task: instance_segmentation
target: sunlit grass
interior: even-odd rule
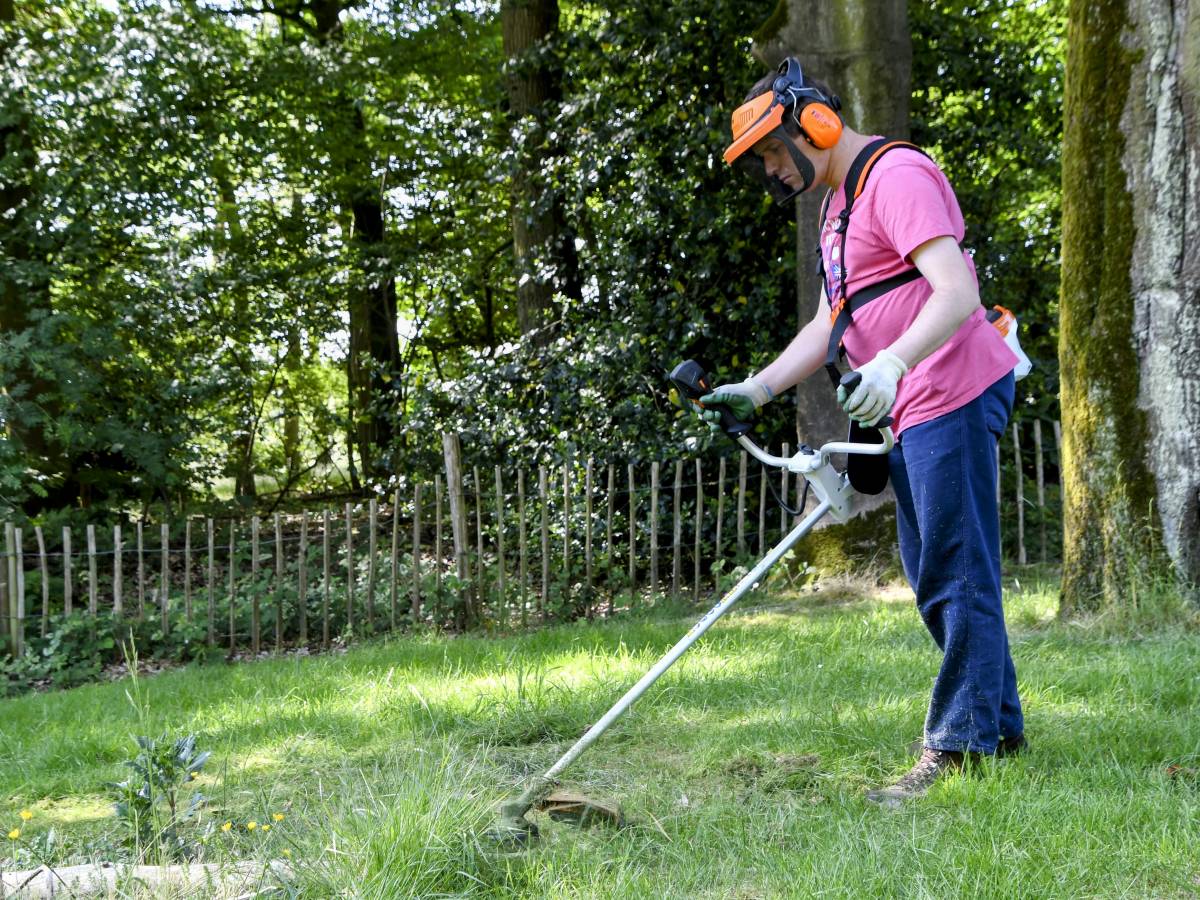
[[[217,858],[292,855],[302,896],[708,897],[849,896],[1188,896],[1200,871],[1200,781],[1192,773],[1200,764],[1200,644],[1195,633],[1179,627],[1114,634],[1056,621],[1057,583],[1032,568],[1010,585],[1007,610],[1033,747],[1029,753],[944,782],[921,805],[882,813],[862,800],[865,788],[903,771],[911,761],[905,746],[919,735],[937,655],[905,591],[842,583],[816,593],[758,592],[703,640],[569,772],[568,784],[622,803],[632,824],[622,831],[580,830],[542,820],[545,840],[527,854],[501,857],[478,839],[500,801],[549,764],[684,632],[699,610],[558,627],[500,639],[423,636],[381,641],[342,654],[175,671],[145,681],[153,729],[196,733],[215,758],[204,775],[212,819],[242,821],[267,809],[287,809],[287,820],[270,834],[209,847]],[[37,827],[57,826],[81,857],[106,834],[104,783],[121,777],[137,721],[119,683],[0,702],[0,826],[26,805],[38,809]]]

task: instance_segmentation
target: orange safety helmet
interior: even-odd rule
[[[786,202],[810,187],[815,179],[815,171],[811,163],[796,147],[784,128],[784,116],[790,112],[804,138],[817,149],[828,149],[836,145],[842,133],[841,104],[839,97],[829,96],[805,80],[800,63],[793,57],[786,57],[780,65],[771,89],[739,106],[732,115],[731,126],[733,141],[724,152],[725,161],[750,174],[765,187],[778,204]],[[752,150],[753,146],[769,135],[780,139],[799,170],[803,185],[800,189],[794,189],[778,178],[767,174],[763,160]]]

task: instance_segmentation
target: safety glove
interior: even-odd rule
[[[862,377],[857,387],[849,395],[843,386],[837,387],[837,399],[844,411],[854,420],[865,427],[873,426],[890,411],[895,401],[899,379],[907,373],[908,367],[903,360],[889,350],[883,349],[873,359],[856,370]]]
[[[701,397],[699,401],[702,406],[701,415],[713,429],[720,430],[720,410],[710,407],[724,404],[739,421],[749,421],[759,407],[773,399],[774,395],[764,383],[751,377],[739,383],[719,386],[712,392]]]

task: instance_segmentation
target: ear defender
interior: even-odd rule
[[[800,111],[799,124],[805,138],[815,147],[822,150],[831,148],[838,143],[843,129],[843,124],[835,109],[821,102],[814,102],[807,105]]]

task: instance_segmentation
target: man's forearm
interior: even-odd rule
[[[823,316],[819,314],[817,318],[809,322],[774,361],[754,376],[768,387],[775,397],[793,387],[819,369],[824,362],[830,330],[827,314]]]

